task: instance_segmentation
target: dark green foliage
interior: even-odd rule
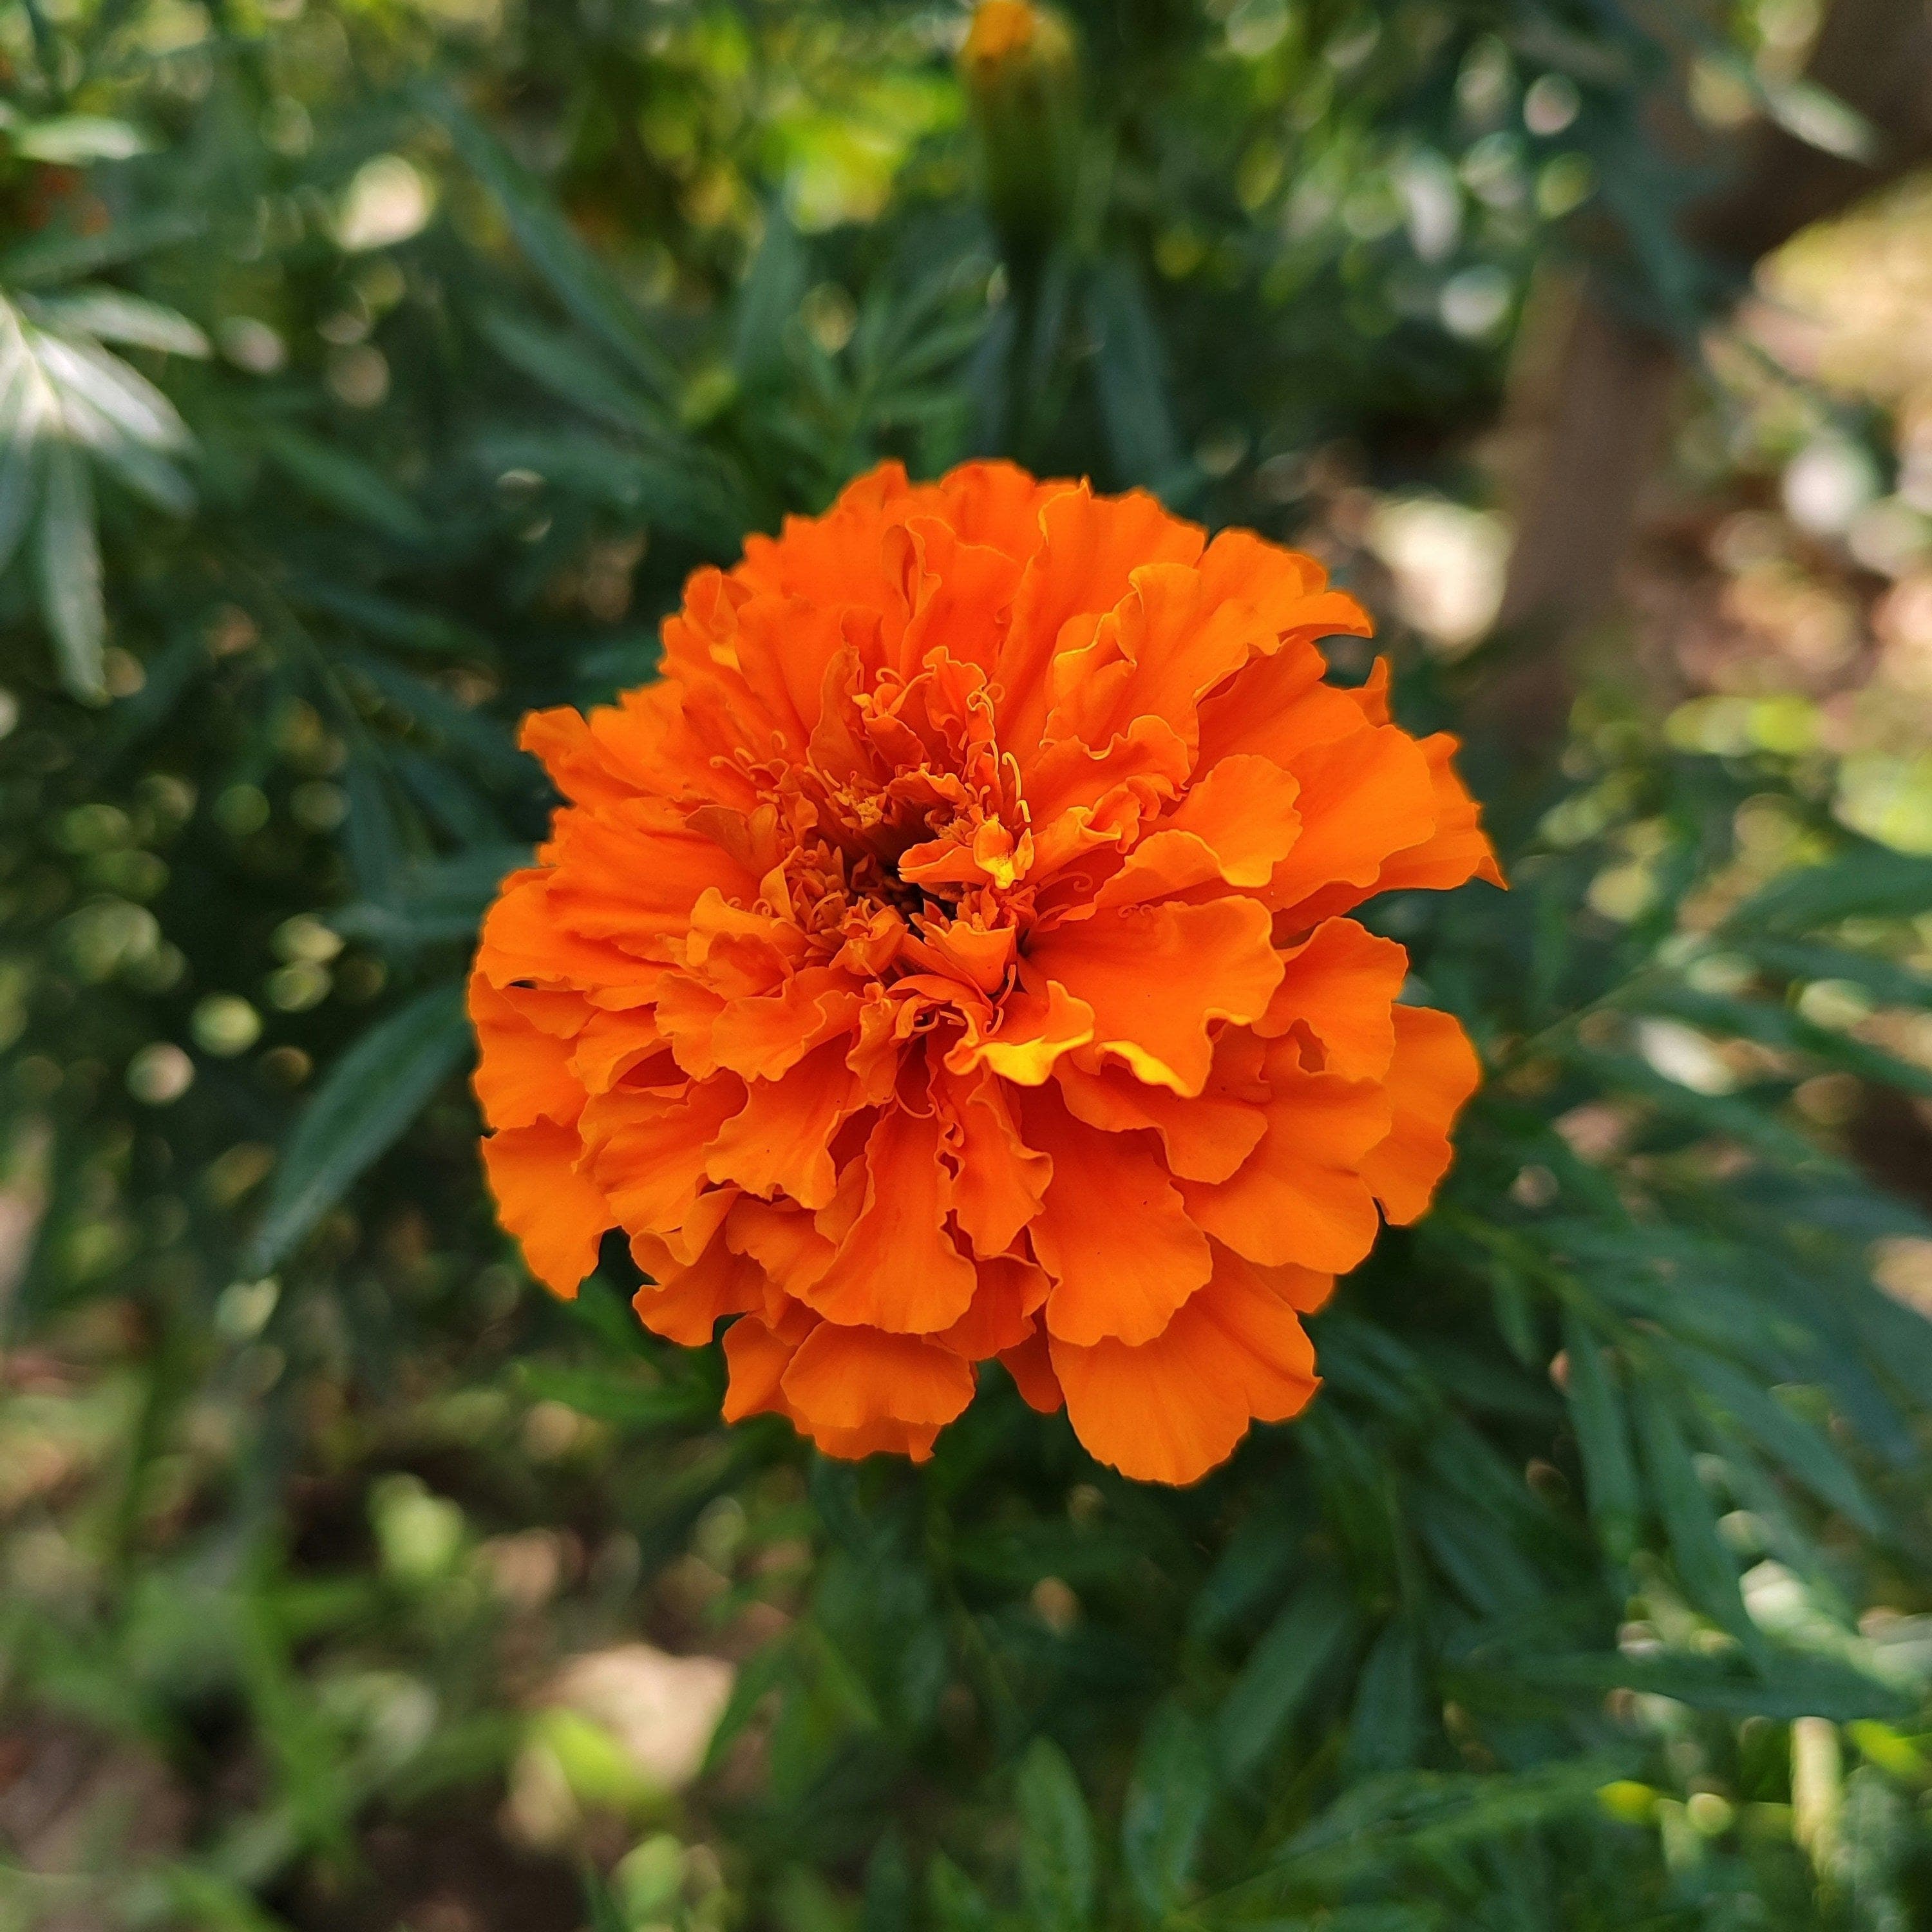
[[[930,472],[979,448],[1160,490],[1189,514],[1322,538],[1319,464],[1466,488],[1467,437],[1495,416],[1512,321],[1537,261],[1589,248],[1659,317],[1688,326],[1719,287],[1669,236],[1681,180],[1644,143],[1665,54],[1612,5],[1083,7],[1034,207],[986,195],[944,16],[899,5],[218,6],[103,3],[0,20],[0,648],[19,716],[0,753],[8,1376],[0,1405],[6,1723],[27,1759],[70,1726],[153,1781],[152,1836],[58,1857],[12,1844],[0,1906],[31,1925],[78,1895],[102,1924],[430,1928],[445,1895],[485,1926],[1020,1932],[1904,1927],[1932,1922],[1932,1530],[1925,1516],[1932,1328],[1873,1282],[1873,1244],[1932,1237],[1857,1129],[1932,1083],[1900,1039],[1840,1024],[1810,989],[1850,986],[1886,1014],[1923,1012],[1932,862],[1856,839],[1832,819],[1804,759],[1685,755],[1609,695],[1583,706],[1560,770],[1521,770],[1480,676],[1394,640],[1404,718],[1462,731],[1515,887],[1378,907],[1430,1000],[1464,1016],[1492,1069],[1432,1214],[1385,1240],[1314,1326],[1326,1388],[1310,1412],[1178,1495],[1121,1484],[993,1372],[927,1467],[814,1463],[778,1424],[719,1426],[720,1365],[640,1331],[614,1264],[566,1309],[520,1280],[482,1190],[457,994],[482,908],[543,830],[547,800],[513,735],[520,712],[644,680],[684,575],[888,455]],[[545,1702],[556,1660],[640,1634],[740,1665],[704,1774],[680,1801],[640,1786],[594,1724]],[[1558,134],[1525,132],[1516,102],[1533,75],[1561,78],[1575,112]],[[76,392],[64,430],[20,428],[28,382]],[[1741,807],[1778,816],[1784,856],[1738,839]],[[561,1787],[565,1823],[547,1840],[526,1808]]]

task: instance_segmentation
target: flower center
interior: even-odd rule
[[[993,736],[992,705],[978,669],[943,662],[908,680],[883,674],[869,690],[854,692],[832,731],[820,730],[807,760],[775,773],[775,801],[792,837],[785,872],[794,915],[832,961],[870,980],[922,974],[962,981],[981,998],[996,998],[1009,986],[1032,909],[1033,835],[1015,761],[1001,752]]]

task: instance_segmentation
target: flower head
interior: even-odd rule
[[[1090,1452],[1135,1478],[1185,1483],[1227,1456],[1252,1420],[1294,1414],[1317,1385],[1303,1316],[1370,1250],[1379,1223],[1420,1214],[1450,1160],[1449,1126],[1478,1077],[1473,1052],[1453,1018],[1398,1002],[1406,954],[1346,915],[1378,892],[1500,879],[1444,736],[1418,741],[1387,722],[1382,674],[1355,691],[1328,685],[1317,639],[1370,626],[1312,560],[1236,530],[1208,539],[1153,502],[978,463],[921,485],[890,464],[852,484],[826,514],[750,540],[736,568],[699,571],[664,630],[664,677],[605,710],[535,713],[524,734],[567,799],[535,868],[512,875],[486,922],[472,986],[488,1168],[504,1223],[551,1289],[573,1294],[615,1227],[649,1279],[635,1306],[652,1330],[695,1346],[728,1317],[728,1418],[776,1410],[832,1454],[926,1454],[996,1356],[1036,1408],[1061,1405]]]

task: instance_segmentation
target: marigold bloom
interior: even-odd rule
[[[1138,1478],[1187,1483],[1226,1456],[1253,1420],[1292,1416],[1317,1386],[1302,1322],[1391,1222],[1420,1215],[1450,1160],[1449,1127],[1478,1078],[1474,1054],[1453,1018],[1397,1002],[1406,954],[1345,915],[1378,892],[1500,878],[1444,736],[1418,741],[1387,722],[1383,670],[1358,691],[1329,686],[1317,639],[1370,627],[1312,560],[1236,530],[1212,539],[1141,494],[1111,498],[989,462],[919,485],[890,464],[852,484],[828,513],[751,539],[735,569],[699,571],[664,629],[664,678],[604,710],[535,713],[523,734],[567,799],[535,868],[512,875],[486,920],[472,985],[488,1168],[504,1223],[548,1287],[572,1295],[616,1227],[650,1280],[635,1306],[657,1334],[696,1346],[727,1317],[728,1418],[778,1411],[830,1454],[924,1456],[974,1394],[976,1364],[998,1357],[1036,1408],[1060,1406],[1093,1454]]]

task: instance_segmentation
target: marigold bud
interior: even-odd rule
[[[1009,255],[1023,258],[1042,251],[1061,225],[1071,202],[1078,162],[1078,59],[1071,30],[1059,14],[1023,0],[980,0],[961,54],[961,64],[982,142],[985,186],[989,212]]]

